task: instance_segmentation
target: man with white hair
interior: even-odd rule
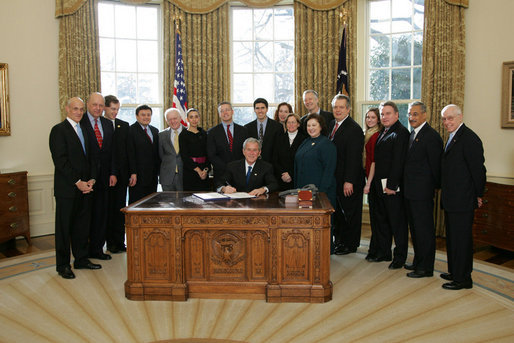
[[[322,134],[328,137],[328,126],[334,118],[333,113],[326,111],[322,110],[319,106],[319,98],[318,93],[314,90],[305,90],[302,97],[305,107],[308,111],[308,113],[301,117],[301,125],[302,129],[306,134],[306,128],[307,118],[312,114],[319,114],[324,120],[324,127],[322,127]]]
[[[463,123],[463,113],[457,105],[451,104],[444,107],[441,112],[443,124],[450,135],[444,150],[441,166],[441,195],[442,207],[445,212],[448,273],[441,274],[441,278],[451,281],[442,285],[444,289],[456,290],[472,288],[472,281],[471,277],[473,258],[472,228],[475,208],[482,206],[482,197],[484,193],[486,178],[486,172],[483,146],[479,137]]]
[[[175,108],[169,108],[164,115],[169,127],[159,133],[159,154],[161,161],[159,176],[159,181],[162,187],[163,191],[183,191],[183,163],[180,155],[179,136],[182,131],[181,118],[180,112]]]

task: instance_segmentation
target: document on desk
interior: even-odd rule
[[[216,200],[228,200],[231,198],[227,196],[227,195],[216,192],[209,192],[205,193],[193,193],[193,197],[194,196],[201,199],[205,201]]]
[[[248,194],[250,193],[242,192],[236,192],[234,193],[228,194],[224,194],[224,195],[229,197],[232,199],[241,199],[254,198],[257,196],[253,195]]]

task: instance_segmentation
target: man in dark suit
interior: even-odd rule
[[[112,160],[112,146],[114,130],[111,122],[102,116],[104,108],[104,97],[99,93],[92,93],[89,97],[87,103],[87,111],[82,118],[81,123],[84,133],[88,138],[91,153],[91,157],[96,169],[97,181],[94,186],[92,197],[92,212],[90,228],[89,245],[89,257],[104,260],[110,260],[111,256],[104,253],[103,248],[106,240],[107,220],[107,215],[109,187],[114,185],[117,182],[110,176],[114,175]]]
[[[159,133],[159,154],[161,161],[159,176],[159,180],[162,187],[163,191],[183,191],[183,163],[180,153],[179,136],[183,128],[181,121],[181,116],[179,111],[175,108],[171,108],[166,110],[164,115],[169,127]]]
[[[247,192],[252,195],[257,196],[278,190],[278,184],[273,172],[273,168],[271,164],[258,158],[261,153],[261,146],[260,141],[252,137],[246,139],[243,145],[243,151],[244,159],[233,161],[227,164],[227,168],[221,182],[217,185],[217,189],[224,193],[230,194],[238,191],[243,192]]]
[[[268,108],[268,102],[262,98],[258,98],[253,102],[254,109],[257,119],[245,125],[249,136],[258,139],[261,143],[262,148],[261,157],[265,162],[273,163],[273,159],[274,151],[279,134],[283,132],[283,126],[279,123],[267,116]]]
[[[328,136],[329,132],[327,127],[331,122],[334,118],[333,113],[320,109],[319,104],[319,100],[318,93],[313,90],[305,90],[303,93],[303,101],[305,106],[308,111],[308,113],[301,118],[301,127],[303,132],[307,135],[306,127],[307,119],[310,114],[318,114],[322,117],[324,121],[324,125],[322,128],[322,135]]]
[[[141,105],[136,108],[136,122],[130,126],[130,136],[129,153],[133,154],[135,163],[135,178],[131,179],[131,183],[129,189],[129,203],[133,203],[148,195],[157,191],[157,187],[160,164],[160,160],[158,151],[159,143],[159,133],[158,129],[151,125],[152,109],[147,105]]]
[[[365,181],[364,170],[362,166],[362,157],[364,145],[364,135],[362,129],[349,115],[351,109],[350,100],[346,95],[338,94],[332,100],[334,119],[329,126],[330,138],[337,148],[337,164],[335,174],[337,185],[337,206],[334,218],[335,254],[344,255],[356,252],[360,244],[362,217],[362,210],[363,190]]]
[[[113,162],[115,185],[109,189],[109,200],[106,238],[107,248],[111,253],[118,253],[126,251],[125,240],[125,221],[124,214],[119,210],[126,206],[127,188],[131,179],[135,177],[135,168],[133,156],[129,154],[128,150],[129,140],[129,124],[126,122],[117,118],[120,107],[120,102],[114,95],[107,95],[105,98],[104,117],[112,122],[114,128],[113,145]]]
[[[213,166],[214,178],[214,185],[218,184],[222,178],[226,170],[227,163],[244,157],[242,152],[243,148],[243,143],[248,136],[247,129],[233,122],[233,109],[231,103],[227,102],[221,102],[218,106],[218,112],[222,122],[209,130],[207,137],[207,150],[208,158],[211,162]]]
[[[388,269],[399,269],[403,267],[406,260],[408,247],[408,230],[401,187],[405,158],[408,146],[409,132],[400,122],[398,109],[395,103],[391,101],[380,104],[381,116],[381,121],[384,126],[375,146],[375,174],[372,184],[377,195],[376,204],[377,232],[376,236],[377,250],[375,258],[367,259],[371,262],[392,261]],[[393,236],[395,244],[393,260],[391,254],[391,247]]]
[[[427,122],[426,106],[422,102],[416,101],[409,105],[408,117],[412,130],[409,140],[409,146],[405,161],[404,172],[404,195],[406,211],[414,249],[414,262],[410,265],[405,265],[405,269],[412,270],[406,275],[412,278],[431,277],[433,273],[435,256],[435,231],[433,214],[435,189],[440,187],[441,157],[443,149],[443,143],[440,136]]]
[[[451,282],[443,284],[444,289],[457,290],[465,288],[472,288],[472,280],[471,276],[473,260],[472,228],[475,208],[482,206],[482,200],[486,179],[486,172],[483,146],[479,137],[463,123],[463,115],[461,109],[455,104],[445,106],[441,112],[444,127],[450,134],[442,159],[441,196],[442,207],[445,212],[447,255],[448,265],[448,273],[441,274],[442,278]]]
[[[66,105],[67,118],[52,128],[49,139],[49,144],[55,169],[54,176],[54,194],[56,201],[55,234],[56,268],[59,275],[67,280],[75,278],[70,263],[70,244],[74,259],[74,268],[79,269],[100,269],[101,265],[92,263],[88,258],[88,240],[91,211],[91,200],[96,170],[92,164],[88,136],[84,134],[80,124],[84,111],[84,102],[79,98],[71,98]]]

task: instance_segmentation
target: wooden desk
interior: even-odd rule
[[[308,302],[319,303],[332,300],[332,284],[329,278],[330,262],[330,215],[334,211],[326,195],[322,194],[315,199],[312,208],[287,207],[277,194],[252,199],[204,202],[188,192],[164,192],[153,194],[125,208],[127,244],[127,280],[125,284],[125,296],[132,300],[165,300],[186,301],[189,297],[204,298],[232,298],[265,299],[269,302]]]

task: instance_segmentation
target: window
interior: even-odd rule
[[[231,100],[234,106],[234,121],[240,124],[245,124],[255,119],[255,115],[253,111],[253,101],[259,97],[265,98],[269,103],[268,116],[272,117],[276,106],[284,101],[294,105],[294,14],[292,6],[278,6],[267,9],[256,9],[241,7],[231,7]]]
[[[394,100],[399,107],[401,123],[408,127],[407,112],[408,103],[421,98],[421,79],[422,49],[424,18],[424,0],[368,0],[368,51],[366,101],[362,109],[362,114],[366,113],[367,108],[375,106],[385,100]]]
[[[163,126],[162,60],[161,56],[162,48],[160,9],[158,5],[150,4],[138,6],[128,5],[107,1],[101,1],[98,7],[99,23],[100,56],[102,93],[106,95],[111,94],[116,95],[122,104],[118,117],[132,124],[136,121],[135,116],[135,108],[139,105],[145,103],[153,108],[152,124],[161,130]]]

